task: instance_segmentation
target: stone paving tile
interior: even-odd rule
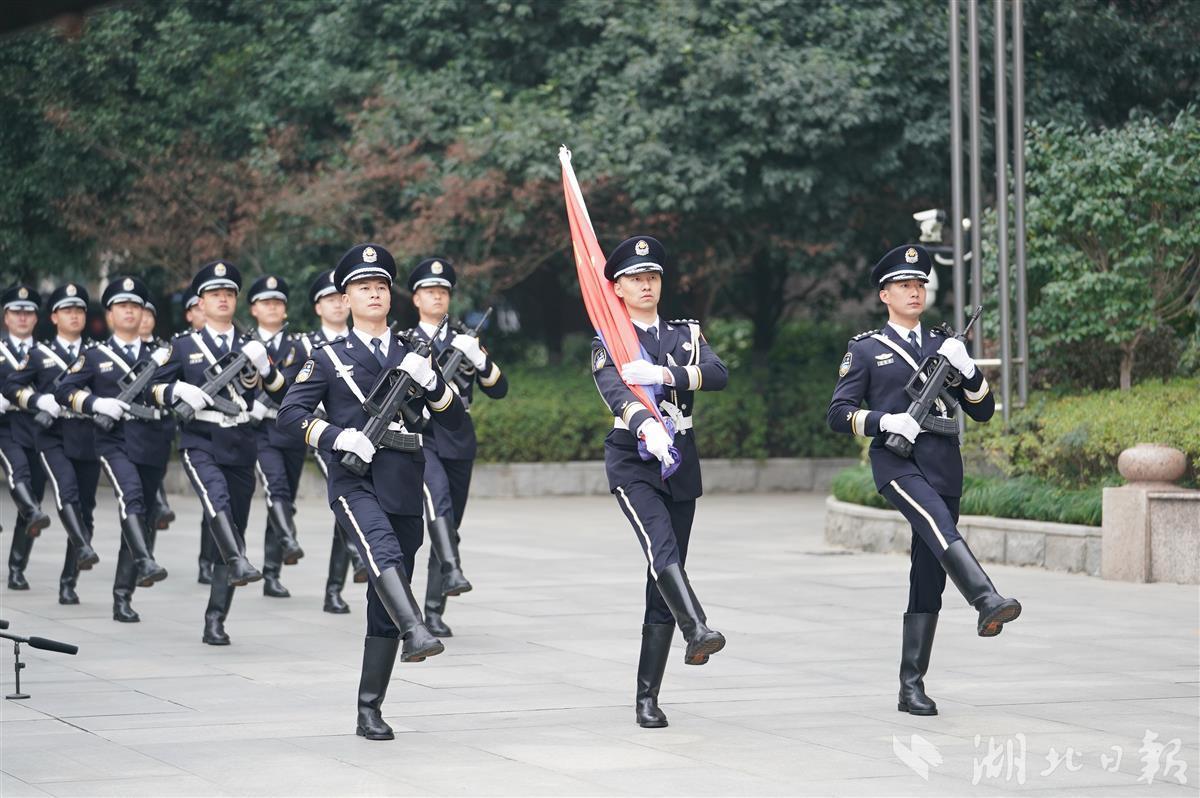
[[[677,638],[661,696],[671,727],[646,731],[633,724],[632,701],[644,586],[644,560],[620,511],[606,496],[475,501],[463,532],[466,569],[477,590],[452,600],[446,618],[455,630],[444,655],[421,664],[397,665],[383,712],[398,734],[394,743],[370,743],[354,736],[354,704],[365,614],[362,586],[347,585],[348,616],[321,613],[330,520],[318,498],[302,501],[300,538],[309,556],[282,574],[292,599],[268,599],[254,586],[238,591],[228,625],[233,646],[213,649],[198,642],[207,588],[194,583],[198,512],[192,497],[174,497],[179,521],[159,538],[159,560],[172,572],[169,580],[134,595],[143,623],[119,626],[109,616],[109,588],[115,556],[111,497],[101,502],[100,565],[80,580],[81,606],[61,607],[54,600],[62,543],[54,526],[35,545],[28,593],[0,592],[0,613],[15,631],[79,643],[77,658],[24,649],[26,701],[0,701],[0,795],[29,795],[869,795],[1195,795],[1200,775],[1200,592],[1187,586],[1111,583],[1083,576],[999,565],[989,569],[1001,590],[1021,598],[1026,610],[1020,622],[992,641],[975,636],[973,612],[949,589],[927,685],[942,709],[938,717],[919,718],[895,711],[897,658],[908,563],[904,556],[837,552],[822,543],[822,495],[714,496],[701,500],[689,569],[714,625],[728,635],[729,647],[704,668],[684,666]],[[1161,774],[1150,786],[1139,782],[1142,738],[1149,729],[1165,744],[1178,737],[1187,786]],[[972,777],[990,741],[1002,745],[1019,735],[1027,745],[1026,781]],[[896,754],[922,740],[939,751],[926,780]],[[1071,746],[1081,767],[1043,775],[1050,747],[1062,754]],[[252,560],[261,556],[263,509],[258,501],[250,523]],[[1097,759],[1114,745],[1124,749],[1120,772],[1106,773]],[[12,690],[11,660],[0,658],[0,688]],[[424,551],[414,591],[423,594]]]

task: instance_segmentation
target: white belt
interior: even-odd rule
[[[249,423],[250,417],[248,413],[244,411],[235,416],[230,416],[218,411],[210,410],[198,410],[195,414],[195,420],[216,424],[221,427],[226,428],[238,426],[244,424]]]
[[[685,431],[693,428],[693,420],[691,416],[683,416],[675,417],[671,416],[672,420],[675,424],[677,431]],[[614,417],[614,429],[630,429],[622,418]]]

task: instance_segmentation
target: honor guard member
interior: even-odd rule
[[[150,513],[149,524],[154,531],[165,531],[175,519],[175,514],[169,503],[164,483],[160,483],[159,488],[153,500],[153,506]],[[139,335],[145,345],[150,347],[151,351],[168,347],[168,343],[156,335],[157,309],[153,302],[147,301],[144,306],[141,326],[139,330]],[[162,464],[165,469],[170,459],[171,449],[177,430],[174,418],[168,413],[162,413],[163,417],[155,423],[161,434],[162,445]]]
[[[180,451],[184,469],[198,495],[221,561],[214,565],[202,641],[210,645],[230,645],[224,626],[236,587],[262,579],[262,575],[245,557],[245,533],[255,484],[256,441],[249,412],[261,385],[277,401],[285,387],[284,377],[271,362],[265,346],[257,340],[242,340],[232,323],[242,276],[233,264],[219,259],[202,266],[191,282],[207,321],[202,329],[174,339],[171,354],[152,393],[157,404],[170,408],[181,402],[195,413],[190,421],[181,423]],[[212,409],[214,398],[200,388],[207,382],[206,371],[221,369],[217,362],[227,355],[245,354],[247,364],[233,381],[218,392],[219,397],[237,407],[236,415]]]
[[[24,575],[34,540],[51,521],[41,508],[45,479],[36,451],[34,415],[11,406],[7,399],[0,399],[0,457],[18,514],[10,546],[8,584],[9,590],[29,590],[29,585]],[[0,386],[4,385],[12,374],[22,368],[36,344],[33,335],[38,319],[41,296],[28,285],[18,284],[6,289],[0,297],[3,304],[5,332],[0,337]]]
[[[395,271],[394,258],[379,244],[359,244],[343,255],[335,271],[336,284],[346,297],[353,319],[353,330],[347,337],[319,347],[303,366],[281,407],[278,425],[329,456],[328,499],[340,526],[351,531],[370,572],[367,593],[367,633],[359,688],[357,734],[373,740],[393,739],[393,731],[382,718],[381,707],[402,637],[402,662],[419,661],[443,652],[443,644],[427,630],[410,586],[416,553],[422,543],[423,481],[424,460],[419,434],[405,428],[400,417],[391,420],[392,440],[378,450],[362,431],[369,419],[364,403],[380,376],[397,367],[424,391],[411,408],[418,413],[427,406],[434,422],[453,428],[461,424],[465,413],[455,394],[442,379],[430,359],[409,351],[403,340],[390,332],[387,320]],[[362,478],[341,464],[349,452],[371,466]],[[326,413],[316,413],[322,403]]]
[[[888,311],[888,322],[880,329],[861,333],[851,340],[839,370],[839,377],[826,417],[832,430],[872,439],[868,453],[877,490],[912,524],[909,606],[904,616],[898,709],[916,715],[937,715],[936,703],[924,693],[923,677],[927,671],[947,573],[978,614],[978,635],[993,636],[1020,614],[1020,603],[999,595],[956,528],[963,477],[958,438],[924,432],[907,410],[912,400],[904,389],[925,358],[941,354],[958,373],[948,390],[973,421],[987,422],[996,408],[987,382],[961,342],[937,328],[923,328],[919,321],[926,302],[926,283],[933,263],[924,247],[904,245],[889,252],[875,266],[870,277]],[[913,444],[911,458],[901,457],[884,447],[888,432],[900,435]]]
[[[508,390],[507,379],[473,335],[458,333],[447,326],[431,345],[434,359],[442,364],[454,349],[464,354],[458,378],[450,383],[462,402],[468,414],[461,426],[453,430],[431,424],[424,438],[426,515],[431,543],[424,609],[427,628],[438,637],[451,637],[453,632],[443,620],[447,597],[471,590],[471,586],[462,573],[459,552],[459,532],[466,506],[477,445],[476,433],[469,414],[476,382],[482,392],[494,399],[504,398]],[[408,287],[420,317],[418,325],[413,334],[428,342],[441,320],[449,311],[451,292],[457,281],[453,265],[444,258],[430,258],[420,262],[409,275]]]
[[[257,472],[264,489],[268,511],[268,519],[264,539],[263,594],[270,597],[286,598],[291,594],[280,581],[281,564],[295,564],[305,554],[296,541],[295,500],[306,452],[304,443],[279,429],[275,423],[279,406],[261,390],[251,409],[251,416],[257,423]],[[253,283],[248,294],[251,314],[258,323],[256,338],[266,346],[269,357],[284,376],[286,385],[291,384],[305,359],[304,349],[296,337],[286,331],[288,287],[286,281],[274,275],[263,275]]]
[[[309,300],[319,321],[318,329],[302,335],[301,340],[307,358],[311,358],[314,350],[318,347],[345,337],[349,334],[348,318],[349,310],[342,293],[334,283],[334,269],[319,272],[309,288]],[[367,583],[367,569],[350,537],[334,519],[328,573],[323,611],[334,614],[347,614],[351,610],[341,595],[348,568],[353,566],[355,583]],[[326,481],[329,477],[328,456],[314,447],[314,458]]]
[[[725,646],[724,636],[706,626],[707,619],[684,571],[697,499],[702,493],[700,465],[692,422],[695,392],[723,390],[728,382],[728,370],[706,342],[695,319],[663,321],[658,315],[666,251],[660,242],[650,236],[637,236],[620,243],[606,261],[604,273],[627,308],[646,358],[628,362],[620,373],[598,336],[593,340],[591,365],[596,386],[614,416],[614,426],[605,439],[605,462],[610,488],[629,521],[649,563],[634,716],[641,727],[667,727],[667,720],[657,701],[676,623],[686,640],[685,664],[701,665]],[[642,384],[658,402],[663,420],[670,419],[675,429],[674,441],[628,386]],[[664,481],[660,464],[668,466],[678,463],[678,470]],[[639,439],[653,457],[645,460],[639,452]]]
[[[153,423],[126,416],[131,405],[117,398],[122,391],[121,378],[146,361],[163,362],[168,354],[164,349],[153,351],[143,344],[138,334],[147,290],[140,279],[121,275],[108,284],[102,296],[112,334],[108,339],[85,349],[58,383],[54,393],[58,403],[76,413],[107,417],[115,422],[109,431],[95,430],[96,451],[117,499],[123,544],[118,555],[113,590],[113,619],[119,622],[138,622],[139,616],[130,605],[135,586],[149,587],[167,577],[167,572],[153,558],[154,535],[147,522],[149,504],[165,474],[165,465],[161,460],[159,433]]]
[[[198,561],[198,584],[211,584],[214,563],[218,557],[212,535],[210,531],[207,518],[202,512],[200,528],[200,543]],[[199,303],[199,298],[190,288],[183,302],[184,314],[188,329],[177,333],[175,337],[177,339],[204,328],[206,321],[203,310]]]
[[[89,297],[85,287],[77,283],[68,283],[57,288],[49,297],[50,318],[56,328],[56,337],[50,341],[38,343],[23,369],[14,373],[5,392],[8,399],[21,408],[36,409],[54,420],[48,427],[38,426],[35,437],[41,465],[50,482],[59,516],[67,535],[67,549],[59,585],[59,603],[66,605],[80,604],[76,589],[79,571],[91,569],[100,559],[92,547],[93,519],[100,466],[95,450],[92,420],[60,406],[54,396],[56,384],[83,353],[82,332],[86,323]]]

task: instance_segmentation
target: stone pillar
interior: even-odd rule
[[[1140,582],[1155,581],[1152,546],[1151,511],[1152,494],[1156,497],[1166,493],[1193,493],[1178,488],[1174,483],[1183,476],[1188,462],[1183,452],[1167,445],[1142,443],[1122,452],[1118,460],[1118,469],[1128,485],[1103,489],[1101,576],[1106,579]]]

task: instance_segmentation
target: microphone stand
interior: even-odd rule
[[[14,673],[15,681],[14,692],[4,697],[10,700],[28,699],[31,695],[21,692],[20,677],[21,671],[27,667],[27,663],[20,662],[20,644],[25,643],[33,648],[74,655],[78,653],[78,646],[71,644],[39,637],[24,637],[9,633],[0,631],[0,638],[12,640],[14,644]],[[7,629],[9,625],[8,621],[0,620],[0,630]]]

